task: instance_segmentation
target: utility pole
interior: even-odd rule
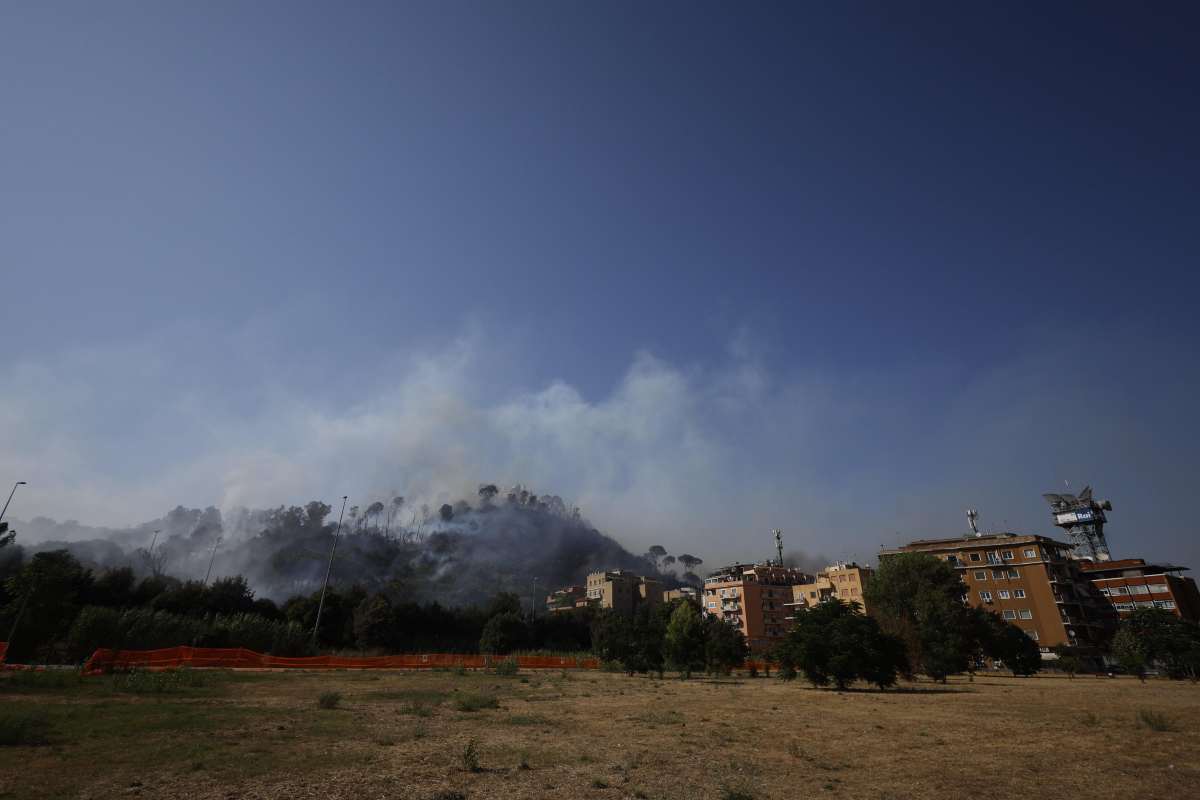
[[[329,560],[319,602],[318,610],[312,636],[314,644],[317,640],[320,620],[323,610],[323,606],[330,577],[332,565],[336,551],[341,526],[348,496],[343,496],[343,504],[339,515],[339,519],[332,546]]]
[[[26,481],[18,481],[15,482],[8,498],[2,510],[0,510],[0,520],[2,520],[12,499],[17,487],[21,485],[26,485]]]
[[[222,536],[218,536],[214,542],[210,557],[210,561],[203,585],[207,585],[209,578],[210,578],[216,551],[218,546],[222,540]]]

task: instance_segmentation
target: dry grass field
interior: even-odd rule
[[[129,681],[68,675],[45,677],[0,675],[0,736],[42,744],[0,744],[0,798],[419,798],[618,798],[758,800],[818,796],[883,799],[994,797],[1165,798],[1197,796],[1200,785],[1200,686],[1157,680],[1043,677],[1020,679],[988,675],[938,686],[922,681],[897,691],[840,693],[764,678],[665,680],[600,673],[522,673],[512,678],[480,673],[195,673],[180,679]]]

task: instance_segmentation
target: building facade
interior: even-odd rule
[[[546,597],[546,607],[549,612],[571,611],[587,605],[587,597],[586,586],[569,586],[556,590]]]
[[[1081,570],[1082,562],[1071,558],[1071,545],[1043,536],[1006,533],[989,533],[949,539],[917,540],[903,547],[881,552],[881,560],[905,551],[926,553],[947,562],[956,569],[967,588],[967,599],[970,604],[996,612],[1037,641],[1043,653],[1058,645],[1080,646],[1086,649],[1103,646],[1117,623],[1111,607]]]
[[[1141,559],[1125,559],[1111,561],[1081,562],[1080,568],[1084,575],[1090,579],[1101,595],[1107,598],[1121,618],[1129,616],[1136,608],[1151,607],[1169,610],[1184,620],[1200,621],[1200,593],[1194,580],[1181,574],[1189,568],[1167,564],[1148,563]]]
[[[812,607],[825,600],[836,598],[847,603],[853,602],[859,604],[865,613],[866,607],[863,591],[875,571],[869,567],[861,566],[854,562],[838,562],[817,573],[811,582],[796,585],[792,587],[792,600],[789,606],[793,611]]]
[[[790,627],[788,604],[792,602],[794,585],[812,582],[813,578],[802,571],[774,564],[734,564],[712,573],[705,580],[701,600],[703,613],[720,617],[740,629],[752,651],[757,654],[769,652],[784,636]]]
[[[656,605],[663,601],[663,590],[659,581],[621,570],[592,572],[587,576],[586,591],[586,600],[588,604],[596,607],[613,609],[630,615],[640,606],[645,604]]]

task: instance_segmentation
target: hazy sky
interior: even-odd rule
[[[1200,15],[1195,4],[839,3],[41,3],[0,6],[0,272],[5,340],[0,360],[0,484],[28,479],[9,513],[116,525],[141,521],[176,505],[260,505],[406,494],[436,499],[494,481],[561,495],[633,550],[656,542],[715,561],[769,555],[771,526],[784,528],[789,547],[861,559],[906,537],[961,534],[972,506],[986,527],[1052,533],[1041,493],[1090,483],[1114,504],[1109,531],[1114,555],[1174,559],[1200,568],[1200,544],[1188,508],[1200,481],[1198,258],[1200,254]]]

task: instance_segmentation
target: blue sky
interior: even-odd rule
[[[1200,563],[1200,545],[1177,513],[1200,479],[1196,420],[1200,98],[1194,5],[852,4],[286,3],[43,4],[8,8],[0,36],[0,250],[7,341],[0,358],[0,474],[31,480],[13,513],[116,523],[138,521],[174,505],[274,504],[399,490],[436,499],[488,481],[525,482],[581,503],[589,517],[634,549],[657,541],[719,560],[767,555],[776,525],[807,551],[861,559],[904,536],[958,534],[972,505],[988,526],[1048,532],[1040,493],[1090,482],[1115,505],[1109,534],[1116,553]]]

